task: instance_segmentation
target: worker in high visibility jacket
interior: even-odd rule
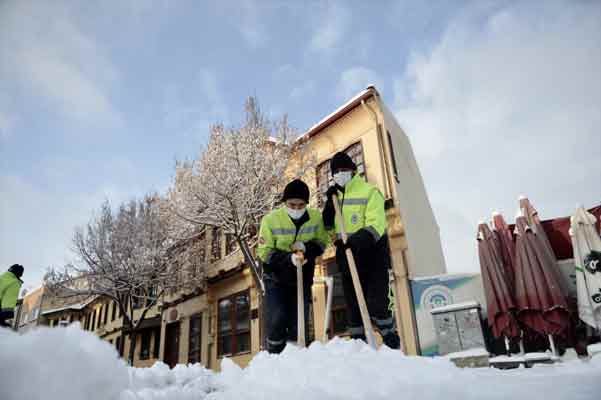
[[[0,326],[6,327],[10,327],[7,320],[14,318],[14,309],[16,306],[19,290],[23,282],[20,278],[22,277],[24,270],[23,266],[14,263],[8,270],[8,271],[0,275]]]
[[[342,273],[344,293],[347,307],[348,328],[352,338],[365,340],[365,333],[357,300],[345,252],[345,248],[351,248],[354,257],[359,277],[371,319],[388,347],[395,349],[400,348],[400,341],[391,311],[388,306],[389,274],[391,264],[384,199],[377,187],[368,183],[358,174],[356,165],[346,153],[337,152],[331,160],[330,165],[335,185],[327,190],[327,199],[323,212],[323,218],[326,229],[335,231],[337,237],[336,244],[336,262]],[[342,217],[348,237],[346,245],[341,240],[340,228],[335,220],[335,211],[333,201],[335,193],[341,206]]]
[[[296,179],[289,183],[285,188],[282,199],[285,204],[266,215],[261,222],[259,236],[258,255],[263,264],[265,291],[266,337],[267,350],[271,353],[280,353],[289,341],[297,341],[297,268],[302,268],[305,317],[308,316],[308,304],[312,301],[311,288],[313,281],[316,258],[322,254],[329,242],[329,238],[324,226],[320,211],[307,206],[310,195],[309,188],[302,180]]]

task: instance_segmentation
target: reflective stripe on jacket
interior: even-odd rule
[[[1,311],[12,311],[16,306],[19,290],[23,282],[15,275],[11,272],[4,272],[0,277],[0,305]]]
[[[309,241],[314,241],[322,247],[322,250],[326,248],[329,242],[329,238],[324,226],[320,211],[319,210],[307,207],[307,211],[309,215],[309,220],[302,225],[298,231],[287,212],[285,206],[272,211],[262,219],[259,234],[259,243],[257,253],[260,259],[265,263],[269,263],[271,255],[277,250],[291,252],[291,245],[296,241],[306,242]]]

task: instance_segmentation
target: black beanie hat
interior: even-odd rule
[[[330,162],[330,167],[332,174],[338,170],[344,168],[355,170],[357,168],[355,163],[352,160],[346,153],[342,152],[337,152],[333,157]]]
[[[18,264],[14,264],[7,270],[12,273],[19,278],[21,278],[23,274],[24,270],[24,266]]]
[[[289,199],[301,199],[308,203],[309,201],[310,194],[308,186],[300,179],[295,179],[285,186],[283,197],[281,201],[285,201]]]

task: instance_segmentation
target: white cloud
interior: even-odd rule
[[[341,3],[335,2],[327,2],[320,10],[317,17],[318,23],[312,35],[310,43],[310,50],[326,52],[338,46],[344,37],[351,24],[352,16],[350,10]]]
[[[11,135],[14,124],[15,118],[8,114],[0,110],[0,141],[7,140]]]
[[[410,136],[439,222],[449,271],[478,270],[474,233],[478,219],[489,218],[493,210],[500,209],[508,220],[514,219],[518,195],[525,193],[531,198],[543,218],[568,215],[579,202],[591,206],[601,200],[601,134],[601,7],[599,3],[555,3],[513,5],[487,13],[480,6],[468,10],[451,23],[439,43],[426,53],[415,53],[404,75],[395,82],[397,117]]]
[[[273,6],[271,3],[254,0],[241,0],[234,2],[217,2],[215,5],[218,12],[233,28],[238,31],[246,43],[253,48],[258,48],[267,44],[270,39],[266,28],[269,26],[267,21],[273,10]]]
[[[126,200],[130,193],[131,187],[127,192],[115,186],[106,186],[85,192],[60,193],[37,186],[18,176],[1,175],[0,180],[0,197],[2,201],[0,214],[0,267],[19,263],[25,266],[24,280],[27,284],[36,285],[41,282],[45,269],[50,266],[61,266],[74,258],[71,252],[71,240],[75,226],[82,225],[88,222],[94,210],[98,209],[104,199],[108,199],[114,204]]]
[[[228,115],[228,109],[221,91],[218,78],[212,70],[206,69],[200,69],[195,81],[184,86],[175,84],[166,85],[162,110],[164,123],[168,129],[195,137],[201,141],[205,138],[210,125],[219,122],[224,122]]]
[[[372,84],[379,88],[383,87],[383,81],[376,72],[368,68],[361,66],[353,67],[346,70],[342,73],[336,88],[336,95],[341,100],[347,99],[351,97]]]
[[[3,61],[0,70],[4,78],[19,84],[21,88],[25,88],[31,95],[38,96],[42,95],[61,115],[74,120],[96,124],[101,123],[119,124],[122,120],[110,101],[109,88],[114,85],[118,77],[118,73],[101,48],[75,25],[69,11],[61,5],[27,2],[13,2],[5,5],[0,13],[0,57]]]

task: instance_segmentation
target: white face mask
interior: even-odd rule
[[[291,218],[296,220],[302,217],[304,214],[306,210],[306,208],[298,209],[292,209],[288,207],[287,208],[287,212],[288,214]]]
[[[352,178],[352,171],[342,171],[333,175],[333,179],[335,183],[342,187],[344,187]]]

